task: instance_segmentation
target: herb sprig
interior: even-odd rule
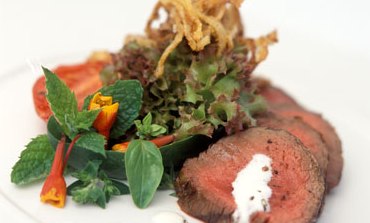
[[[47,98],[54,115],[48,120],[55,123],[47,126],[55,129],[48,129],[49,132],[59,132],[59,135],[42,135],[34,139],[22,153],[20,159],[13,168],[11,179],[14,184],[27,184],[45,178],[50,170],[55,148],[60,138],[65,134],[68,138],[66,145],[69,149],[66,153],[66,161],[71,154],[71,160],[88,160],[81,168],[72,167],[71,175],[79,180],[69,186],[68,193],[74,201],[81,204],[92,203],[104,208],[111,197],[131,193],[134,203],[141,208],[148,207],[161,181],[164,169],[161,154],[155,144],[142,139],[132,141],[124,159],[120,164],[125,172],[130,188],[124,184],[109,177],[102,165],[104,163],[114,162],[114,156],[107,156],[107,138],[97,133],[93,126],[100,110],[87,110],[89,102],[93,96],[88,96],[85,101],[85,106],[82,111],[78,111],[76,97],[66,85],[57,75],[43,67],[46,79]],[[118,117],[114,125],[111,135],[114,138],[124,135],[126,130],[135,124],[137,131],[137,135],[141,138],[151,138],[164,134],[167,130],[163,127],[152,123],[152,117],[150,113],[141,121],[136,120],[140,109],[143,90],[139,82],[134,80],[118,80],[113,85],[104,87],[98,91],[102,94],[113,97],[113,101],[119,103]],[[78,150],[80,154],[97,154],[93,156],[77,156],[74,150]],[[68,141],[73,141],[74,145],[70,145]]]

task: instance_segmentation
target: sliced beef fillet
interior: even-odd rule
[[[266,127],[285,130],[287,131],[299,139],[300,139],[304,146],[309,149],[317,161],[325,177],[327,169],[328,161],[328,152],[327,147],[322,138],[321,134],[320,134],[310,126],[304,122],[300,118],[292,117],[284,117],[268,112],[257,117],[257,125],[262,127]]]
[[[328,122],[319,114],[302,109],[300,109],[294,106],[277,106],[272,109],[272,112],[285,117],[294,117],[302,119],[306,123],[321,134],[323,139],[327,146],[329,154],[329,159],[327,171],[326,179],[328,186],[328,190],[332,189],[339,184],[343,167],[343,163],[342,150],[341,142],[335,130],[332,125]]]
[[[328,185],[328,191],[339,184],[343,167],[342,146],[339,138],[334,128],[327,121],[323,119],[321,115],[308,111],[298,104],[295,100],[282,90],[273,86],[267,80],[255,78],[255,82],[260,94],[265,98],[268,104],[269,110],[281,116],[288,117],[297,117],[301,119],[310,126],[321,134],[325,144],[326,144],[329,155],[326,180]]]
[[[304,145],[291,134],[283,130],[278,130],[261,127],[255,127],[231,136],[226,137],[220,140],[205,152],[201,153],[198,158],[189,159],[185,163],[176,181],[175,188],[179,198],[178,203],[183,211],[206,222],[216,223],[225,222],[233,222],[232,214],[237,207],[232,194],[233,189],[232,184],[238,174],[251,160],[255,154],[263,154],[271,158],[272,177],[268,184],[272,190],[272,194],[269,200],[270,212],[256,212],[250,218],[250,222],[279,223],[306,223],[315,221],[321,206],[325,190],[325,182],[317,162]]]
[[[272,86],[270,82],[268,80],[261,78],[255,78],[252,80],[252,84],[256,85],[256,86],[258,93],[264,97],[268,103],[268,105],[274,107],[274,106],[287,105],[295,106],[300,107],[300,105],[287,93],[281,89],[275,86]]]

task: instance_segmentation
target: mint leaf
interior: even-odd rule
[[[61,125],[63,132],[71,138],[73,138],[77,133],[73,131],[74,121],[76,117],[78,112],[77,101],[75,96],[64,82],[59,79],[54,73],[47,69],[43,67],[43,69],[46,79],[46,85],[47,93],[46,97],[50,105],[50,107],[54,114],[57,120]]]
[[[89,132],[81,135],[79,139],[77,140],[75,145],[82,148],[89,150],[95,153],[101,154],[102,156],[106,157],[105,148],[106,141],[104,137],[104,136],[95,132]]]
[[[78,113],[74,123],[75,127],[78,131],[84,130],[89,131],[95,120],[99,114],[101,110],[99,109],[95,109],[97,110],[89,110],[91,111],[84,110]]]
[[[112,196],[116,196],[129,193],[129,189],[125,184],[115,181],[110,180],[107,176],[103,171],[99,171],[99,167],[102,161],[93,161],[89,161],[85,168],[78,172],[71,174],[79,180],[70,185],[67,189],[68,194],[71,195],[73,200],[78,203],[84,204],[89,203],[96,204],[104,209]]]
[[[89,131],[89,129],[92,125],[100,111],[101,110],[83,111],[79,112],[78,110],[76,98],[74,94],[63,81],[58,78],[54,73],[47,69],[43,67],[44,72],[46,79],[46,88],[48,92],[46,96],[54,115],[61,127],[64,133],[71,139],[75,137],[79,133],[82,131]]]
[[[126,173],[133,201],[137,207],[142,208],[147,207],[153,198],[156,191],[161,181],[164,169],[162,161],[162,157],[160,152],[156,146],[152,142],[141,140],[134,140],[130,142],[127,152],[125,154],[125,161]]]
[[[13,167],[11,174],[11,182],[12,182],[18,185],[22,185],[26,184],[45,178],[49,173],[52,163],[54,155],[54,151],[48,139],[47,135],[40,135],[32,140],[21,153],[20,158],[17,162]]]
[[[116,121],[111,130],[110,137],[115,138],[124,135],[126,131],[133,125],[134,120],[138,117],[142,102],[143,89],[139,81],[135,80],[118,80],[112,85],[101,88],[98,92],[100,92],[105,96],[113,96],[113,103],[117,102],[119,103],[119,107]],[[87,108],[92,98],[92,95],[86,98],[84,102],[84,107]]]

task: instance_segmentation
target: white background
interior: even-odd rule
[[[300,102],[314,110],[319,111],[337,127],[339,134],[343,137],[344,153],[346,163],[342,183],[328,198],[321,222],[350,222],[360,222],[366,219],[370,184],[368,179],[370,148],[368,143],[370,139],[370,64],[370,2],[365,0],[305,0],[249,0],[243,4],[242,9],[247,35],[255,37],[274,29],[279,31],[280,43],[272,47],[269,58],[257,71],[292,93]],[[103,1],[73,0],[0,0],[0,77],[5,76],[10,79],[20,67],[26,67],[26,60],[41,61],[55,60],[78,54],[88,55],[92,50],[107,49],[116,52],[121,46],[126,33],[143,33],[144,25],[156,0],[142,0],[130,1],[107,0]],[[9,212],[11,204],[0,196],[0,216],[8,222],[25,222],[19,219],[28,217]],[[8,95],[1,95],[2,101],[1,109],[11,109],[6,107],[7,102],[15,91]],[[0,139],[6,135],[8,130],[1,127]],[[0,151],[5,154],[9,148],[0,147]],[[24,95],[25,100],[31,100],[31,95]],[[0,122],[8,118],[1,115]],[[14,121],[15,126],[24,124]],[[11,171],[2,169],[2,173]]]

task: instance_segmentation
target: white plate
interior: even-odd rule
[[[17,160],[24,145],[28,143],[30,138],[45,133],[45,123],[36,116],[32,106],[31,89],[36,76],[29,72],[27,67],[21,67],[13,72],[11,76],[0,76],[0,92],[6,105],[1,111],[2,135],[1,145],[2,151],[0,158],[0,198],[2,210],[9,210],[4,213],[8,215],[8,222],[42,222],[67,223],[88,222],[92,223],[111,222],[128,222],[132,223],[151,222],[152,216],[161,211],[171,211],[179,213],[187,218],[189,222],[197,222],[180,211],[176,203],[176,198],[169,196],[172,191],[158,192],[153,202],[148,209],[140,210],[134,206],[129,196],[123,196],[112,199],[105,210],[99,208],[95,206],[82,206],[75,204],[69,197],[65,209],[57,209],[39,202],[39,193],[41,189],[42,183],[37,183],[29,186],[19,187],[10,183],[10,177],[11,168]],[[342,182],[327,198],[325,207],[319,222],[360,222],[366,206],[370,194],[368,189],[370,185],[367,179],[368,163],[361,160],[369,155],[367,148],[370,141],[364,137],[363,128],[346,123],[343,117],[352,117],[352,121],[358,114],[355,110],[334,111],[330,118],[335,125],[343,140],[345,163]],[[78,61],[77,57],[73,58],[69,57],[68,61]],[[66,61],[60,58],[58,62],[62,63]],[[71,179],[67,178],[67,183],[71,183]],[[44,63],[51,65],[55,63]],[[297,85],[304,86],[298,82]]]
[[[369,163],[370,152],[369,148],[370,86],[370,45],[365,41],[370,35],[362,28],[370,19],[365,9],[367,5],[366,1],[329,0],[325,1],[314,0],[307,2],[288,0],[274,1],[270,0],[246,1],[242,10],[247,19],[248,32],[254,35],[261,34],[273,28],[278,28],[281,42],[272,48],[270,58],[257,70],[288,91],[307,107],[323,113],[335,126],[343,142],[345,165],[341,184],[327,197],[325,206],[319,223],[333,222],[339,223],[362,222],[367,218],[368,199],[370,199]],[[32,103],[31,90],[36,77],[23,62],[25,58],[45,58],[38,61],[50,68],[58,64],[78,62],[88,54],[73,54],[77,51],[87,52],[97,48],[106,48],[117,50],[120,46],[122,37],[126,32],[119,31],[126,28],[135,32],[141,31],[154,0],[141,9],[139,1],[130,2],[130,7],[125,7],[128,3],[122,3],[96,4],[89,5],[89,10],[83,10],[87,5],[74,3],[70,1],[55,1],[50,5],[47,0],[19,1],[0,2],[0,93],[2,100],[0,111],[0,152],[0,215],[7,223],[18,222],[72,223],[83,222],[105,222],[109,223],[122,222],[150,222],[152,215],[160,211],[174,211],[180,213],[175,198],[168,196],[169,192],[158,193],[149,209],[141,210],[134,207],[129,197],[114,198],[105,210],[92,206],[80,206],[68,199],[65,209],[57,209],[39,202],[40,183],[25,187],[18,187],[10,183],[10,172],[21,151],[31,138],[46,132],[45,125],[35,114]],[[134,10],[144,14],[136,21],[132,20]],[[102,11],[114,12],[104,14],[103,18],[95,16]],[[76,6],[67,17],[66,12],[72,6]],[[105,18],[110,21],[109,26],[100,21]],[[41,22],[46,27],[40,27],[33,24]],[[70,33],[82,34],[71,38]],[[81,15],[87,16],[84,21],[80,20]],[[94,24],[100,25],[98,30]],[[14,68],[17,63],[19,67]]]

